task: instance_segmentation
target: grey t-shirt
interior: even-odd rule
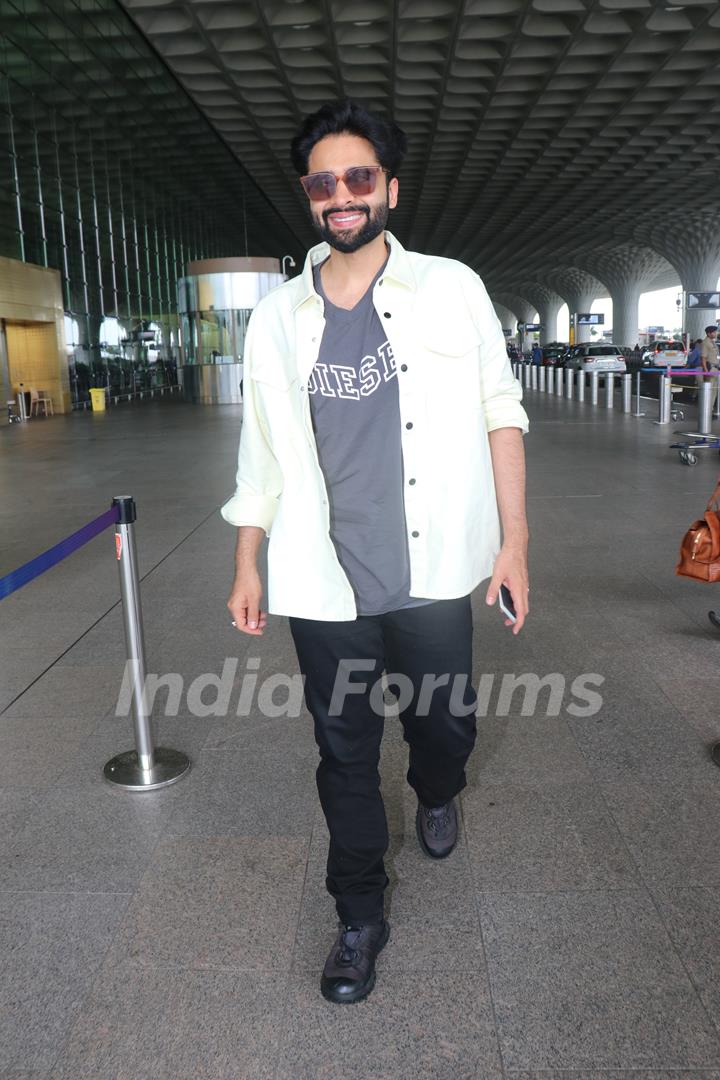
[[[324,473],[329,498],[331,536],[341,564],[355,592],[358,614],[373,615],[430,602],[409,596],[410,572],[403,494],[403,471],[398,388],[394,356],[373,303],[373,288],[384,267],[352,311],[333,306],[323,291],[319,267],[314,268],[315,288],[324,300],[326,323],[316,363],[307,384],[320,465]]]

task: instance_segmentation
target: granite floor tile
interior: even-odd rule
[[[720,946],[718,939],[717,929],[720,924],[720,899],[717,888],[669,888],[661,886],[653,889],[654,897],[671,938],[682,960],[710,1015],[720,1029]]]
[[[479,718],[477,724],[477,740],[467,768],[468,781],[471,788],[477,783],[536,783],[546,781],[552,783],[573,781],[591,783],[592,778],[587,764],[564,718],[542,716],[520,716]]]
[[[121,894],[42,894],[23,892],[0,892],[0,1077],[3,1069],[47,1069],[52,1065],[71,1025],[79,1013],[125,911],[129,897]]]
[[[50,1074],[52,1080],[239,1080],[269,1080],[274,1077],[278,1048],[280,1015],[284,1004],[287,976],[187,969],[154,969],[128,964],[106,964],[95,981],[85,1007],[71,1031]]]
[[[261,836],[309,836],[315,819],[317,800],[314,777],[318,757],[315,748],[288,744],[280,754],[275,747],[254,746],[245,750],[203,750],[196,756],[191,774],[183,784],[183,798],[175,803],[167,832],[178,837]]]
[[[108,783],[94,791],[90,786],[51,787],[30,802],[22,821],[8,840],[1,843],[4,858],[0,859],[0,888],[45,891],[131,892],[135,889],[145,870],[167,820],[170,801],[175,796],[175,787],[163,791],[134,794],[114,790]]]
[[[606,803],[645,882],[652,888],[658,885],[677,886],[715,886],[720,884],[720,851],[715,841],[720,829],[720,784],[716,766],[710,761],[703,773],[681,773],[674,779],[658,778],[654,783],[650,778],[638,780],[628,777],[624,782],[604,783],[602,789]]]
[[[353,1007],[349,1018],[346,1009],[327,1003],[320,994],[318,973],[299,971],[291,978],[278,1076],[286,1080],[364,1080],[371,1077],[383,1080],[472,1080],[480,1076],[488,1080],[500,1080],[502,1073],[486,980],[482,974],[464,973],[460,994],[456,976],[444,973],[391,973],[383,951],[377,963],[377,984],[369,998]]]
[[[132,962],[156,968],[170,967],[219,968],[239,970],[288,971],[299,910],[309,843],[304,839],[230,837],[217,840],[167,840],[158,844],[153,860],[129,906],[115,944],[116,953]]]
[[[623,889],[638,883],[637,871],[614,821],[606,807],[598,790],[588,783],[551,784],[540,777],[537,782],[524,784],[480,781],[461,795],[468,849],[476,888],[479,892],[512,890],[546,892],[570,890]]]
[[[712,1069],[720,1060],[720,1039],[669,940],[649,896],[640,890],[626,893],[557,894],[552,896],[507,895],[484,898],[481,917],[503,1062],[508,1070],[577,1069]]]
[[[13,703],[3,714],[7,717],[62,717],[69,716],[102,719],[115,704],[122,679],[122,670],[111,664],[88,663],[71,666],[59,661]]]
[[[510,1080],[720,1080],[720,1071],[708,1070],[603,1070],[571,1070],[507,1071],[505,1075]]]

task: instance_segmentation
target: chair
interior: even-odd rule
[[[31,400],[30,415],[39,415],[38,409],[41,404],[46,418],[48,415],[48,406],[50,414],[54,416],[54,412],[52,399],[45,390],[40,390],[30,389]]]

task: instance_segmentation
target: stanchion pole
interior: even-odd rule
[[[574,395],[573,372],[571,368],[565,368],[565,395],[568,400],[572,400]]]
[[[659,410],[657,423],[662,425],[670,423],[671,403],[671,377],[666,375],[662,375],[659,380]]]
[[[640,404],[641,396],[640,392],[641,388],[641,374],[639,369],[636,374],[636,410],[633,415],[637,418],[644,417],[645,413],[640,410]]]
[[[591,400],[591,405],[598,406],[599,376],[597,371],[590,371],[590,378]]]
[[[614,384],[615,380],[613,372],[606,372],[605,377],[605,403],[607,409],[614,409]]]
[[[545,367],[541,365],[538,371],[538,387],[539,391],[544,393],[546,389],[546,371]]]
[[[547,370],[547,394],[554,394],[554,384],[555,370],[553,366],[549,365],[546,370]]]
[[[699,387],[699,419],[698,430],[703,435],[708,435],[712,434],[712,395],[714,388],[712,380],[703,378]]]
[[[623,413],[630,414],[632,407],[631,401],[632,393],[632,378],[631,374],[626,373],[621,376],[622,388],[622,409]]]
[[[532,390],[537,390],[537,383],[538,369],[537,365],[533,364],[531,368],[530,379],[530,385]]]
[[[584,403],[585,399],[586,380],[585,373],[582,368],[578,368],[577,373],[577,400]]]
[[[154,790],[172,784],[183,776],[190,769],[190,761],[184,753],[171,749],[154,746],[145,690],[146,684],[145,650],[134,525],[136,518],[136,506],[132,496],[113,497],[113,504],[119,510],[115,533],[117,556],[120,576],[123,616],[127,653],[126,679],[129,673],[132,690],[132,711],[135,731],[136,749],[119,754],[104,765],[104,776],[110,782],[127,790],[140,791]]]

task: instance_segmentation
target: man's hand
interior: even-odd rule
[[[240,576],[236,576],[227,605],[237,629],[245,633],[257,636],[262,634],[267,622],[267,613],[259,608],[262,596],[262,587],[258,571],[246,571]]]
[[[505,619],[505,626],[512,626],[514,635],[518,634],[522,628],[529,610],[527,556],[524,548],[511,548],[503,546],[496,560],[490,584],[486,596],[486,603],[491,606],[496,603],[500,587],[503,583],[510,591],[518,620],[513,624],[510,619]]]

